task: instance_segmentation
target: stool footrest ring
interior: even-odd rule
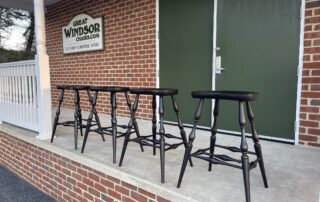
[[[160,148],[160,140],[158,139],[153,140],[153,135],[149,135],[147,136],[139,137],[132,139],[128,140],[130,141],[138,143],[143,145],[144,146],[148,146],[158,148]],[[167,151],[172,149],[176,149],[178,147],[183,144],[183,142],[175,143],[167,143],[166,141],[165,145],[165,149],[163,150]],[[166,134],[163,136],[167,135],[171,135],[169,134]],[[180,138],[175,137],[178,139]],[[156,144],[153,144],[154,143]]]
[[[241,159],[236,159],[231,157],[227,155],[211,154],[208,152],[210,149],[211,148],[208,148],[204,149],[200,149],[190,155],[193,157],[205,160],[213,164],[221,164],[242,169],[242,166],[235,165],[235,164],[228,163],[226,162],[230,161],[238,163],[242,163]],[[251,162],[249,168],[250,170],[256,167],[260,159],[258,157],[257,159]],[[255,154],[254,152],[250,152],[250,154]],[[219,147],[223,148],[224,147],[219,145]],[[227,148],[226,148],[226,149],[230,150]],[[210,157],[211,155],[212,157],[212,158]],[[237,150],[236,152],[238,152]],[[249,155],[249,152],[248,153]]]

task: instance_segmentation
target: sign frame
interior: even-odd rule
[[[95,18],[90,15],[89,15],[86,13],[79,13],[81,14],[76,14],[69,22],[65,27],[64,25],[61,29],[62,35],[62,52],[67,55],[72,54],[82,53],[91,52],[104,51],[105,49],[105,32],[104,27],[105,29],[104,22],[104,16],[97,17]],[[98,20],[100,19],[101,24],[100,22],[101,35],[98,40],[100,40],[101,46],[100,48],[87,49],[72,51],[66,52],[65,50],[65,46],[68,45],[66,41],[65,40],[65,34],[64,30],[65,28],[69,28],[73,26],[72,24],[74,23],[76,18],[81,16],[86,17],[86,16],[90,18],[90,20]],[[78,44],[73,44],[76,45]]]

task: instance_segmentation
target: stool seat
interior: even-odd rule
[[[91,87],[90,86],[82,85],[59,85],[58,84],[57,89],[70,90],[87,90]]]
[[[258,99],[258,93],[254,92],[238,91],[196,91],[192,92],[192,97],[195,98],[214,99],[232,100],[243,101],[253,101]]]
[[[93,91],[108,92],[126,92],[130,90],[130,88],[129,87],[113,86],[94,86],[90,87],[90,90]]]
[[[177,89],[161,88],[140,88],[138,89],[130,89],[130,93],[132,94],[136,94],[151,95],[157,95],[162,96],[175,95],[179,92],[178,91]]]

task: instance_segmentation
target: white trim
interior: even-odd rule
[[[295,145],[298,145],[299,143],[299,138],[300,118],[300,110],[301,100],[302,80],[303,65],[304,45],[304,28],[305,8],[305,0],[303,0],[301,1],[300,20],[301,20],[300,27],[300,40],[299,51],[299,55],[298,74],[297,92],[296,109],[295,129],[295,137],[294,141]]]
[[[159,32],[159,0],[156,0],[156,87],[159,88],[160,86],[160,44],[159,37],[160,39]]]
[[[260,135],[259,133],[259,137],[262,138],[266,139],[267,140],[275,140],[284,142],[293,143],[294,143],[294,140],[285,138],[274,137],[270,136]],[[232,134],[237,135],[242,135],[240,134],[242,133],[233,131],[218,129],[218,134],[219,132]],[[253,134],[249,133],[245,133],[246,136],[250,136]]]
[[[213,11],[213,36],[212,53],[212,90],[215,90],[216,88],[216,70],[215,65],[216,61],[216,57],[217,39],[217,13],[218,9],[217,8],[218,4],[218,0],[214,0]],[[212,100],[211,115],[211,125],[213,124],[214,118],[213,113],[215,100]]]
[[[160,88],[160,42],[159,21],[159,0],[156,0],[156,88]],[[159,113],[157,109],[156,112],[156,119],[159,120]],[[157,98],[156,103],[159,103],[159,98],[157,95],[156,100]]]
[[[45,25],[44,4],[44,0],[33,0],[35,21],[35,29],[36,43],[37,55],[35,56],[36,64],[37,85],[38,103],[38,114],[39,130],[39,134],[36,138],[43,140],[50,139],[52,131],[52,127],[51,106],[52,105],[51,98],[50,70],[49,67],[49,58],[47,54],[46,42]]]
[[[272,140],[284,142],[289,143],[294,143],[294,140],[285,138],[281,138],[269,136],[261,135],[259,133],[259,137],[262,138],[264,138],[266,140]],[[241,133],[240,132],[232,131],[228,130],[218,129],[218,133],[226,133],[234,135],[239,135],[240,137]],[[197,126],[197,128],[207,130],[211,130],[211,128],[206,126]],[[165,123],[177,125],[177,122],[169,121],[165,121]],[[193,128],[193,124],[183,124],[184,126]],[[245,133],[246,136],[250,136],[253,134],[249,133]]]
[[[14,62],[0,63],[0,67],[14,66],[29,65],[33,65],[35,64],[35,60],[24,60],[22,61]]]
[[[211,130],[211,128],[207,126],[199,126],[198,124],[197,128],[207,130]],[[173,125],[177,125],[177,122],[173,121],[169,121],[165,120],[164,123],[172,124]],[[192,128],[193,126],[193,124],[182,123],[184,124],[182,125],[188,127]]]
[[[301,4],[300,17],[301,21],[300,26],[300,34],[299,57],[299,61],[297,73],[298,78],[297,89],[296,111],[296,115],[294,127],[294,131],[295,135],[294,140],[283,138],[272,137],[268,136],[260,135],[259,136],[264,138],[267,139],[276,140],[293,143],[298,146],[299,142],[300,112],[301,97],[302,81],[303,62],[304,46],[304,28],[305,6],[305,0],[302,0]],[[213,33],[213,42],[212,71],[212,80],[213,78],[212,86],[212,90],[215,90],[215,80],[216,76],[215,71],[216,48],[217,26],[217,12],[218,0],[214,0],[214,6]],[[241,134],[239,133],[226,130],[218,130],[220,131],[229,133],[234,134]],[[214,100],[212,100],[212,111],[213,113],[214,106]],[[213,125],[213,114],[212,112],[211,115],[211,122]]]

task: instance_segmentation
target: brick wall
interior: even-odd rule
[[[142,202],[152,202],[156,201],[163,202],[168,202],[168,200],[133,185],[120,180],[114,177],[94,170],[88,167],[74,161],[28,143],[10,136],[4,133],[0,132],[0,163],[27,181],[40,190],[59,201],[74,202],[80,202],[93,201],[97,202],[104,201],[118,201],[133,202],[137,201]]]
[[[300,119],[300,144],[308,145],[311,146],[320,147],[320,1],[308,0],[306,1],[305,20],[305,26],[304,55],[303,74],[302,83],[301,108]]]
[[[50,67],[53,105],[57,106],[58,100],[58,92],[55,86],[65,84],[98,85],[107,85],[137,87],[156,87],[156,0],[77,0],[73,1],[69,0],[63,0],[47,8],[46,19],[46,29],[48,54],[50,58]],[[92,52],[64,55],[62,47],[62,36],[61,31],[62,27],[67,25],[74,16],[83,13],[96,17],[104,16],[105,38],[105,50]],[[144,119],[150,119],[152,111],[145,107],[152,102],[149,97],[142,96],[139,103],[138,117]],[[109,100],[109,95],[106,94],[99,97],[97,106],[99,112],[110,113]],[[128,116],[129,112],[125,103],[124,95],[118,97],[118,105],[117,112],[119,115]],[[66,93],[64,107],[68,107],[73,106],[73,95],[70,93]],[[90,109],[86,94],[82,92],[81,97],[82,108],[86,110]]]

